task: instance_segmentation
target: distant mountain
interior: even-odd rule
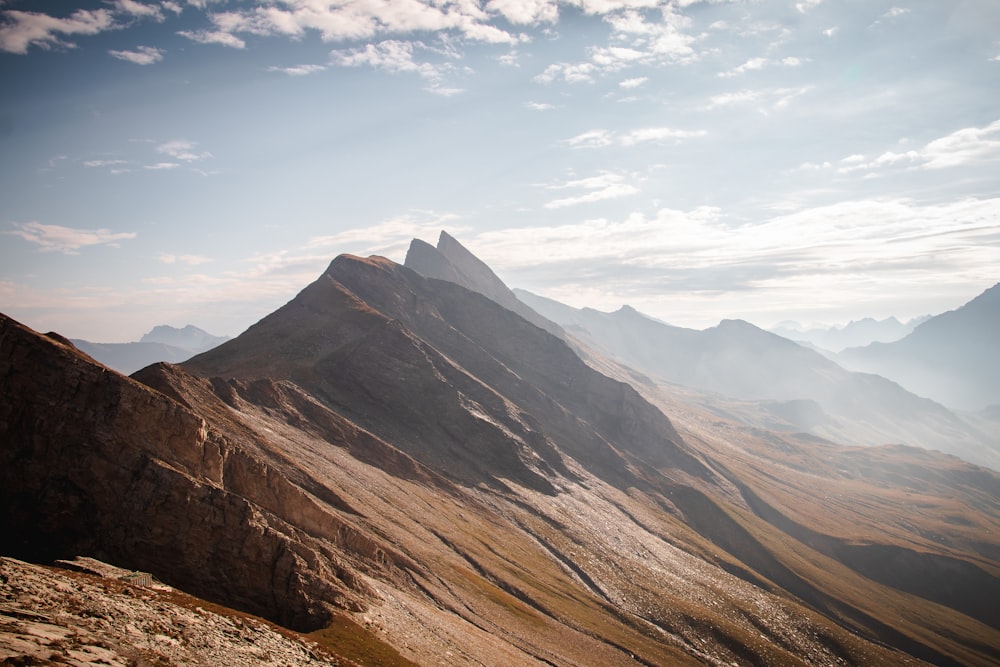
[[[105,365],[127,375],[156,362],[179,363],[188,359],[197,353],[211,349],[229,338],[214,336],[193,325],[188,325],[181,329],[166,325],[155,326],[137,342],[123,343],[96,343],[80,339],[72,339],[71,342],[79,349]]]
[[[1000,282],[958,309],[934,317],[917,326],[911,334],[894,343],[874,343],[865,347],[846,349],[836,357],[843,365],[856,370],[880,374],[897,382],[918,395],[926,396],[956,409],[977,410],[1000,403]]]
[[[770,329],[771,332],[794,341],[807,343],[814,347],[833,352],[839,352],[845,348],[868,345],[873,342],[892,342],[900,339],[909,334],[919,324],[930,317],[926,316],[910,320],[905,323],[901,322],[895,317],[878,320],[871,318],[864,318],[860,320],[854,320],[843,326],[804,329],[796,322],[784,322]]]
[[[811,436],[758,429],[689,404],[680,390],[655,405],[632,386],[593,370],[616,365],[592,350],[587,363],[563,340],[475,290],[421,274],[383,258],[342,255],[293,299],[239,336],[178,366],[157,363],[127,377],[105,369],[55,334],[42,335],[0,315],[0,555],[50,562],[81,556],[148,573],[184,591],[304,631],[340,655],[338,641],[353,646],[358,664],[533,665],[983,665],[997,663],[1000,643],[1000,474],[937,452],[902,446],[845,447]],[[24,614],[23,580],[0,580],[0,594],[19,602],[0,609],[0,647],[25,645],[20,637],[53,619]],[[286,658],[255,642],[262,636],[237,625],[234,631],[265,662]],[[76,616],[95,635],[123,632],[100,617]],[[730,323],[737,336],[769,347],[773,336]],[[152,593],[121,582],[107,588],[144,602]],[[160,605],[166,626],[140,630],[173,638],[171,606]],[[402,658],[363,657],[392,647]],[[313,652],[290,664],[322,663]]]
[[[514,292],[535,310],[552,319],[589,347],[612,357],[642,373],[667,382],[757,404],[755,410],[765,410],[760,426],[803,431],[837,441],[861,444],[901,443],[938,449],[1000,470],[1000,438],[967,422],[940,405],[908,392],[880,376],[847,371],[817,352],[739,320],[723,320],[718,326],[701,331],[668,325],[648,317],[627,306],[611,314],[589,309],[574,309],[520,290]],[[723,414],[733,414],[733,405],[709,400],[706,405],[714,405]],[[743,407],[743,417],[754,414]]]
[[[149,332],[142,336],[139,342],[146,343],[159,343],[196,352],[208,350],[226,341],[229,337],[214,336],[199,328],[192,325],[187,325],[181,329],[167,325],[160,325],[155,327]]]

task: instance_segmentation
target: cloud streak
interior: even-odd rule
[[[613,145],[628,147],[643,143],[661,143],[665,142],[678,143],[684,140],[705,137],[709,133],[705,130],[690,130],[667,127],[647,127],[619,133],[603,129],[595,129],[587,131],[565,140],[565,144],[573,148],[600,148]]]
[[[131,51],[127,50],[110,50],[109,54],[118,59],[133,63],[139,65],[150,65],[162,61],[164,56],[164,51],[158,48],[146,46],[138,46],[135,50]]]
[[[4,232],[19,237],[28,242],[36,245],[41,252],[57,252],[69,255],[79,254],[80,250],[87,247],[105,245],[113,247],[119,247],[119,241],[133,239],[138,235],[134,232],[113,232],[104,228],[91,230],[87,229],[77,229],[56,225],[50,225],[34,221],[26,223],[14,223],[15,229]]]
[[[571,180],[561,184],[545,186],[551,190],[571,190],[582,191],[578,194],[552,200],[544,204],[545,209],[557,209],[589,203],[631,196],[640,192],[639,188],[625,181],[625,177],[621,174],[605,172],[595,176]]]

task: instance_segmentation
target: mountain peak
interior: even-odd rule
[[[418,238],[412,240],[403,265],[427,278],[432,278],[454,283],[485,296],[503,307],[516,313],[533,324],[557,336],[563,336],[560,327],[540,315],[521,301],[494,272],[491,268],[446,232],[442,229],[436,248]]]

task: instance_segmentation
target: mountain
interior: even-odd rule
[[[740,320],[724,320],[717,326],[701,331],[671,326],[648,317],[627,306],[611,314],[589,309],[574,309],[519,290],[515,293],[535,310],[555,320],[588,349],[603,353],[654,379],[708,393],[695,400],[718,413],[771,429],[802,431],[837,441],[864,445],[898,443],[934,448],[1000,470],[1000,439],[994,431],[969,422],[936,403],[911,394],[893,382],[876,375],[847,371],[817,352]]]
[[[419,239],[412,239],[403,265],[424,276],[451,282],[483,295],[541,328],[557,336],[562,336],[561,329],[550,320],[543,317],[527,306],[505,285],[487,265],[461,245],[457,240],[442,230],[436,248]]]
[[[655,406],[633,387],[596,372],[560,338],[477,292],[378,258],[342,256],[286,305],[239,336],[178,366],[159,363],[126,378],[95,363],[56,334],[42,335],[0,316],[0,499],[5,515],[0,554],[43,562],[85,556],[148,573],[184,592],[300,630],[393,649],[420,665],[717,665],[721,664],[986,665],[1000,661],[1000,617],[993,602],[1000,594],[1000,475],[939,453],[905,447],[852,448],[800,435],[754,429],[668,397]],[[357,629],[334,635],[344,617]]]
[[[123,343],[96,343],[80,339],[72,339],[72,343],[78,348],[100,362],[126,375],[157,362],[179,363],[188,359],[193,355],[211,348],[225,341],[227,337],[214,336],[192,325],[188,325],[181,329],[165,325],[155,327],[137,342]]]
[[[807,343],[812,346],[832,352],[839,352],[846,348],[862,346],[875,342],[892,342],[900,339],[912,332],[917,325],[929,317],[915,318],[904,323],[893,317],[877,320],[871,317],[850,321],[847,325],[822,328],[804,329],[795,322],[784,322],[770,329],[770,332],[800,343]]]
[[[181,329],[167,325],[160,325],[155,327],[149,332],[142,336],[139,342],[144,343],[158,343],[196,352],[201,352],[212,348],[226,341],[228,337],[214,336],[193,325],[187,325]]]
[[[979,410],[991,405],[1000,404],[1000,343],[997,334],[1000,329],[1000,282],[958,309],[934,317],[920,324],[911,334],[894,343],[874,343],[865,347],[845,349],[837,358],[844,366],[867,372],[877,373],[896,381],[914,393],[934,399],[954,408],[965,410]]]

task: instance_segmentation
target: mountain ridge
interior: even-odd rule
[[[0,318],[0,498],[16,520],[0,542],[1,550],[71,558],[73,550],[146,571],[223,603],[304,629],[318,628],[345,613],[420,664],[600,665],[837,664],[896,665],[990,664],[1000,658],[1000,635],[992,607],[976,601],[1000,597],[1000,475],[939,453],[902,447],[849,448],[813,438],[752,428],[685,403],[683,394],[644,392],[594,371],[562,339],[462,285],[426,277],[384,258],[340,256],[294,299],[232,340],[181,365],[155,364],[128,378],[104,368],[61,341]]]

